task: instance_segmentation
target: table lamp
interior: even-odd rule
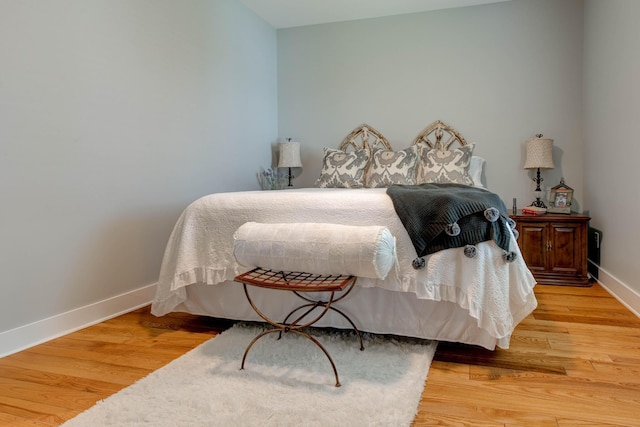
[[[543,194],[539,184],[544,180],[541,177],[540,169],[553,169],[554,167],[553,159],[552,155],[553,141],[552,139],[544,138],[542,134],[537,134],[535,138],[530,139],[526,141],[526,157],[524,169],[537,169],[536,176],[532,178],[536,185],[535,194],[537,199],[532,204],[532,206],[547,208],[540,196]]]
[[[302,167],[300,155],[300,143],[291,141],[291,138],[287,138],[287,142],[279,143],[279,160],[278,167],[288,168],[288,172],[287,176],[288,180],[288,187],[292,187],[292,181],[293,177],[291,167]]]

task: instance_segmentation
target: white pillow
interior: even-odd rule
[[[258,266],[278,271],[291,271],[325,275],[344,274],[362,277],[384,279],[397,261],[395,238],[387,228],[382,226],[353,226],[325,223],[279,223],[275,224],[248,222],[238,228],[234,234],[233,254],[239,264],[251,268]]]
[[[477,156],[472,156],[471,161],[469,167],[469,175],[473,182],[473,187],[485,188],[482,182],[482,176],[484,165],[486,161],[484,158]]]

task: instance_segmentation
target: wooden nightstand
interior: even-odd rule
[[[510,217],[516,221],[516,228],[519,233],[518,243],[526,263],[539,284],[578,286],[590,286],[591,283],[587,275],[587,237],[589,217],[581,214],[556,214],[530,215],[517,211],[516,215],[511,212]]]

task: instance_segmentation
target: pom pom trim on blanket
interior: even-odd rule
[[[512,230],[515,226],[515,222],[507,216],[505,205],[499,196],[485,189],[481,189],[458,184],[423,184],[414,186],[402,185],[395,185],[388,188],[387,193],[392,200],[395,210],[408,233],[419,258],[444,249],[464,247],[493,239],[499,247],[508,252]],[[413,264],[415,270],[420,263],[414,259]]]

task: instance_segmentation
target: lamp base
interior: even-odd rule
[[[537,168],[536,177],[532,179],[536,184],[536,188],[534,192],[536,196],[536,200],[530,205],[533,206],[543,208],[547,208],[547,207],[544,203],[539,196],[543,193],[541,189],[540,184],[543,180],[540,173],[540,168]]]
[[[531,203],[531,207],[532,206],[543,208],[547,208],[547,207],[544,203],[540,198],[536,198],[536,200]]]
[[[289,167],[288,170],[288,176],[287,174],[288,182],[288,187],[293,187],[292,182],[293,177],[291,167]]]

